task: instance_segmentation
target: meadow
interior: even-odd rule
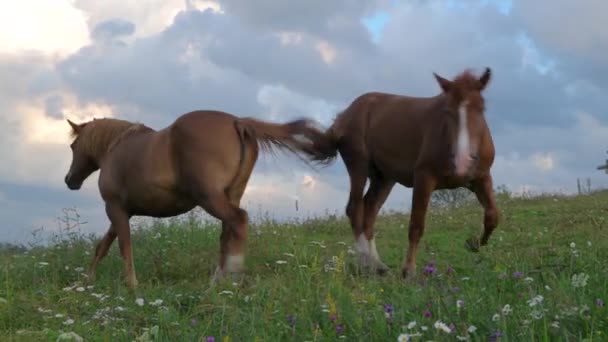
[[[116,242],[98,268],[96,282],[88,285],[85,273],[96,241],[74,229],[61,232],[48,246],[35,246],[24,251],[3,251],[0,257],[0,340],[9,341],[348,341],[608,341],[608,289],[608,191],[571,197],[548,195],[531,198],[513,198],[507,194],[497,196],[503,217],[489,244],[478,253],[471,253],[464,248],[465,239],[481,232],[482,210],[475,202],[449,209],[435,208],[430,210],[418,257],[418,277],[403,281],[399,273],[407,241],[408,214],[386,213],[379,218],[376,225],[378,251],[393,273],[382,277],[361,273],[357,267],[349,224],[342,216],[279,224],[271,219],[250,226],[246,263],[247,271],[242,279],[228,280],[212,287],[208,284],[218,258],[219,225],[213,220],[201,220],[198,215],[142,226],[134,230],[135,266],[140,285],[134,293],[125,286],[122,265]]]

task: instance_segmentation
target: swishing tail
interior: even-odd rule
[[[314,121],[306,119],[301,119],[282,124],[271,123],[258,120],[251,118],[240,118],[235,123],[236,129],[242,139],[248,137],[255,139],[263,150],[273,152],[275,147],[286,149],[298,155],[304,154],[306,160],[327,164],[336,157],[337,151],[337,147],[330,129],[326,132],[322,132],[316,125]]]

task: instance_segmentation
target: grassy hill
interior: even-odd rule
[[[608,341],[608,308],[603,305],[608,298],[608,191],[584,196],[523,199],[498,198],[503,217],[488,246],[476,255],[465,250],[464,241],[481,230],[482,210],[476,203],[452,210],[431,210],[418,255],[419,278],[414,281],[400,280],[399,271],[407,241],[408,215],[391,214],[381,217],[377,224],[377,245],[383,260],[392,270],[392,274],[382,277],[359,274],[355,266],[349,225],[342,217],[295,224],[266,223],[250,227],[245,278],[237,284],[230,281],[210,288],[209,281],[218,257],[219,228],[216,224],[187,219],[140,229],[134,233],[135,267],[141,286],[134,294],[125,287],[122,275],[123,267],[116,242],[98,269],[96,282],[89,287],[83,274],[93,253],[93,241],[71,232],[49,247],[36,247],[25,252],[13,251],[0,254],[0,341],[33,341],[77,338],[71,331],[87,341],[393,341],[400,339],[447,341],[467,340],[474,341]]]

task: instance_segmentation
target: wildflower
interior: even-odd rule
[[[497,330],[491,334],[490,337],[490,341],[495,342],[493,341],[498,341],[499,338],[505,336],[503,335],[505,334],[498,330]]]
[[[545,289],[548,291],[552,291],[552,288],[550,286],[546,285],[545,284]]]
[[[215,342],[215,338],[212,336],[207,336],[206,338],[206,342]]]
[[[438,330],[439,330],[443,331],[447,333],[451,333],[451,330],[449,326],[448,326],[444,323],[440,321],[436,321],[434,324],[434,327]]]
[[[512,276],[514,276],[512,277],[518,279],[523,277],[523,273],[522,273],[518,271],[517,271],[515,272],[514,272]]]
[[[468,336],[463,336],[457,335],[456,338],[457,340],[462,341],[467,341],[469,340]]]
[[[198,322],[194,317],[193,319],[191,319],[190,324],[191,326],[195,326],[199,323]]]
[[[70,325],[74,324],[75,321],[72,319],[68,319],[62,323],[64,324],[62,325]]]
[[[82,337],[77,334],[73,332],[68,332],[64,333],[61,333],[58,337],[56,341],[68,341],[83,342],[84,340]]]
[[[392,313],[394,310],[392,305],[384,304],[384,309],[385,313]]]
[[[118,306],[115,308],[115,311],[121,312],[126,310],[123,308],[124,307]]]
[[[597,298],[596,301],[596,306],[600,308],[603,307],[604,307],[604,302],[601,298]]]
[[[409,330],[413,329],[417,324],[417,322],[416,321],[412,321],[408,323],[407,328]]]
[[[293,327],[294,325],[295,327],[296,320],[296,316],[292,314],[293,315],[288,315],[286,319],[287,319],[288,324]]]
[[[420,330],[421,329],[423,331],[427,331],[428,329],[428,327],[426,326],[421,326]]]
[[[559,329],[560,325],[559,321],[553,321],[551,324],[552,327],[558,329]]]
[[[466,281],[470,280],[470,277],[462,277],[461,279],[462,281]]]
[[[84,292],[85,290],[85,288],[83,287],[77,287],[76,290],[78,292]]]
[[[162,299],[156,299],[154,302],[148,303],[153,306],[158,306],[162,305],[163,301]]]
[[[432,314],[430,310],[428,309],[426,309],[423,314],[424,317],[427,318],[431,318],[432,316]]]
[[[540,320],[544,315],[542,311],[538,310],[534,310],[529,314],[536,320]]]
[[[435,261],[433,260],[426,265],[424,269],[424,273],[427,275],[431,275],[435,274],[437,270],[435,266]]]
[[[508,315],[511,313],[512,313],[512,309],[510,305],[508,304],[507,304],[503,307],[502,311],[503,315],[507,316]]]
[[[77,267],[73,270],[78,273],[85,271],[84,270],[84,268],[82,267]]]
[[[335,329],[336,329],[337,334],[338,333],[341,333],[343,330],[343,326],[340,324],[338,324]]]
[[[278,260],[274,263],[281,265],[282,264],[287,264],[287,261],[283,260]]]
[[[492,321],[496,322],[500,320],[500,315],[497,313],[492,316]]]
[[[468,330],[467,328],[468,333],[472,334],[476,332],[477,328],[476,326],[472,325],[470,326],[469,326]]]
[[[400,342],[407,342],[411,340],[411,335],[407,334],[400,334],[398,337],[397,341]]]
[[[135,301],[136,304],[141,307],[142,306],[144,305],[144,299],[142,298],[137,298]]]
[[[227,295],[232,296],[234,293],[232,291],[226,290],[224,290],[220,292],[219,295]]]
[[[459,309],[463,307],[464,305],[464,301],[462,300],[457,300],[456,303],[457,309]]]
[[[535,280],[531,277],[526,277],[525,279],[524,277],[524,281],[528,283],[532,282]]]
[[[538,295],[536,296],[530,300],[527,301],[528,305],[531,307],[533,307],[543,302],[544,298],[542,295]]]
[[[578,288],[586,287],[589,276],[584,273],[579,273],[581,274],[573,274],[571,282],[573,287]]]
[[[575,242],[571,242],[570,244],[570,248],[575,249],[576,247],[576,243]]]
[[[48,262],[39,262],[38,264],[43,267],[46,266],[50,265],[49,264]]]
[[[337,317],[334,315],[330,315],[329,319],[333,322],[337,320]]]
[[[446,274],[447,273],[449,275],[453,274],[454,272],[455,274],[455,271],[453,267],[452,266],[448,266]]]
[[[57,318],[62,318],[65,316],[63,314],[59,314],[59,313],[54,316]]]

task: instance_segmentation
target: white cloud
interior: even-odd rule
[[[64,0],[21,0],[17,1],[9,0],[0,0],[0,53],[19,53],[25,50],[34,50],[49,54],[56,54],[64,56],[74,52],[89,42],[88,33],[84,14],[79,10],[73,7],[70,1]]]

